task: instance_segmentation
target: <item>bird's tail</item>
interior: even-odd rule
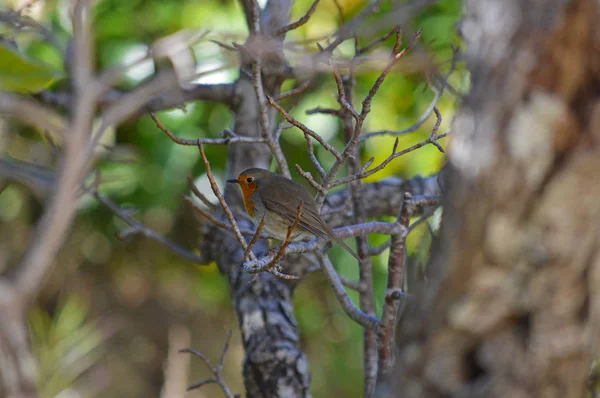
[[[348,246],[341,239],[337,237],[331,228],[327,225],[325,221],[321,219],[320,221],[323,229],[326,233],[319,233],[318,236],[327,237],[341,246],[355,258],[359,261],[360,261],[360,259],[358,255]]]
[[[347,251],[354,257],[359,261],[360,261],[360,259],[358,255],[348,246],[340,239],[336,237],[336,236],[332,234],[334,236],[332,236],[336,243],[337,243],[341,246]]]

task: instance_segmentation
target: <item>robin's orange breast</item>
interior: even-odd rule
[[[251,198],[251,194],[247,195],[244,191],[242,195],[244,205],[247,212],[252,219],[255,215],[255,207],[253,199]]]

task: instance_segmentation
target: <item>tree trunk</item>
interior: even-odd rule
[[[428,271],[428,282],[421,290],[417,304],[409,309],[398,330],[397,391],[401,397],[584,397],[591,361],[598,353],[600,333],[600,251],[598,247],[600,227],[600,145],[600,4],[593,0],[467,0],[466,17],[460,29],[468,44],[466,60],[472,75],[472,89],[455,120],[453,129],[455,136],[449,152],[448,187],[441,231]]]
[[[215,258],[221,271],[229,277],[232,298],[239,322],[246,355],[242,365],[246,397],[308,397],[310,376],[306,357],[300,346],[300,340],[291,300],[293,284],[266,274],[261,274],[256,277],[243,271],[243,251],[232,234],[211,228],[211,232],[202,235],[213,238],[204,242],[206,252]],[[252,59],[242,53],[240,77],[235,84],[233,110],[235,115],[234,130],[238,135],[260,137],[261,131],[259,106],[253,80],[249,73],[252,69]],[[271,153],[267,145],[234,143],[228,146],[228,179],[233,177],[248,167],[270,168]],[[283,79],[280,75],[286,65],[281,50],[276,48],[282,44],[282,38],[268,43],[274,46],[267,55],[263,55],[262,73],[265,94],[273,96],[279,93]],[[269,6],[260,13],[261,32],[267,33],[283,26],[289,21],[291,2],[285,0],[269,1]],[[239,220],[247,219],[242,206],[241,197],[236,187],[227,187],[225,191],[227,201]],[[244,6],[250,30],[255,26],[252,17],[253,1],[244,1]],[[252,39],[257,38],[258,46],[267,44],[260,40],[261,35],[254,31],[247,44],[252,45]],[[266,249],[265,242],[259,242],[255,247],[255,252]],[[274,110],[269,110],[270,126],[274,123]],[[248,221],[241,221],[239,226],[252,227]]]

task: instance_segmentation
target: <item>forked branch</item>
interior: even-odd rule
[[[185,348],[178,351],[181,353],[189,353],[201,359],[214,376],[212,377],[201,380],[191,385],[187,389],[187,391],[199,388],[207,384],[214,383],[218,385],[227,398],[234,398],[238,395],[233,394],[227,385],[223,377],[224,358],[229,346],[232,335],[231,329],[228,334],[219,358],[218,366],[213,366],[209,359],[200,351],[190,348]]]

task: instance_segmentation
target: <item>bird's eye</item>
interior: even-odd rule
[[[255,180],[251,177],[248,177],[246,180],[247,183],[251,183]]]

